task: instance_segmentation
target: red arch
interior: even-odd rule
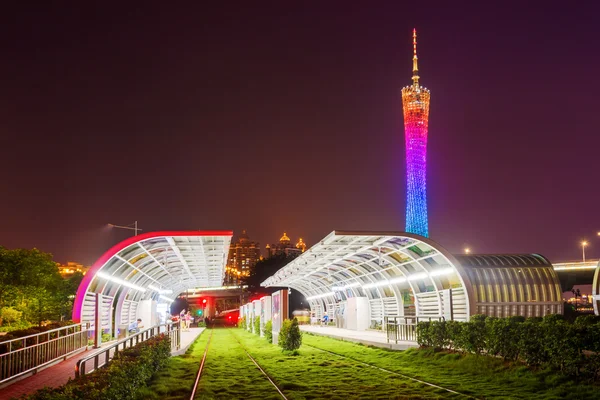
[[[88,287],[98,271],[113,257],[121,251],[131,245],[148,239],[160,237],[206,236],[233,236],[233,231],[222,231],[164,231],[150,232],[131,237],[115,245],[103,254],[93,265],[85,275],[77,291],[72,314],[73,321],[80,322],[82,307]]]

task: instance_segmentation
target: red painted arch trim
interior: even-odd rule
[[[233,236],[233,231],[222,231],[161,231],[144,233],[129,238],[115,245],[103,254],[92,266],[87,272],[78,288],[73,308],[72,317],[73,321],[80,322],[82,309],[85,296],[91,282],[99,270],[114,256],[124,249],[136,243],[142,242],[149,239],[155,238],[166,237],[217,236]]]

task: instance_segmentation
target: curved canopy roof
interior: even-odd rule
[[[233,231],[162,231],[142,234],[130,238],[116,245],[105,253],[90,269],[84,278],[78,290],[73,310],[73,320],[79,321],[85,308],[86,294],[98,293],[121,300],[138,301],[148,299],[162,299],[169,301],[185,290],[195,287],[213,287],[222,285],[229,247]]]
[[[338,301],[353,297],[367,296],[371,303],[371,319],[380,319],[385,315],[401,315],[405,298],[411,293],[418,297],[416,315],[441,314],[447,309],[440,291],[453,289],[456,300],[453,305],[455,316],[466,319],[470,309],[469,298],[470,285],[465,285],[463,269],[452,255],[429,239],[403,232],[354,232],[334,231],[318,243],[263,282],[262,286],[291,287],[301,292],[317,313],[333,309]]]
[[[533,266],[537,267],[542,266],[552,267],[550,261],[543,256],[538,254],[514,254],[510,255],[500,254],[495,255],[493,254],[470,254],[468,255],[455,255],[455,258],[465,267],[522,267]]]

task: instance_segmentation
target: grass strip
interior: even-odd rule
[[[364,366],[351,360],[344,360],[340,358],[306,346],[301,347],[299,356],[293,356],[282,353],[279,347],[267,343],[265,339],[242,330],[232,330],[261,366],[273,379],[289,399],[417,399],[458,398],[462,397],[381,371]]]
[[[304,333],[303,338],[304,343],[340,354],[344,356],[376,366],[400,373],[480,398],[525,398],[548,399],[581,398],[598,398],[599,386],[577,382],[554,371],[546,370],[535,371],[519,363],[505,362],[500,358],[445,352],[436,352],[430,349],[412,349],[404,351],[394,351],[352,343]]]
[[[186,353],[180,356],[171,357],[167,366],[162,369],[153,376],[152,380],[146,388],[142,388],[138,393],[138,399],[142,400],[155,400],[162,399],[166,400],[185,399],[189,398],[204,351],[210,335],[210,331],[205,329],[190,347]]]
[[[248,357],[228,329],[217,329],[214,333],[195,399],[282,399],[276,390]]]

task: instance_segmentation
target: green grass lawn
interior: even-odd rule
[[[188,351],[183,355],[175,357],[171,357],[167,366],[154,375],[152,382],[145,388],[138,393],[138,399],[143,400],[161,399],[170,400],[189,398],[206,344],[210,335],[209,331],[205,330],[197,340],[193,343]]]
[[[275,399],[281,397],[247,357],[232,335],[235,335],[290,399],[426,399],[463,397],[376,369],[303,345],[298,356],[282,354],[281,349],[250,333],[239,329],[215,329],[196,399]],[[401,352],[369,347],[328,338],[304,334],[303,343],[325,349],[371,364],[480,398],[591,399],[600,398],[600,387],[573,382],[548,371],[532,371],[523,366],[506,363],[499,359],[489,357],[446,353],[415,349]],[[206,330],[186,355],[172,358],[167,368],[157,373],[150,386],[139,394],[141,399],[183,399],[188,397],[210,332]]]
[[[331,351],[361,361],[394,371],[480,398],[549,399],[600,399],[600,386],[579,383],[550,371],[534,371],[522,365],[504,362],[502,359],[484,356],[443,352],[437,352],[427,349],[412,349],[405,351],[394,351],[366,346],[313,335],[303,334],[303,343]]]

